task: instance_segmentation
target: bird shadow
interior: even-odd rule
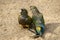
[[[60,23],[47,23],[45,26],[45,31],[44,35],[47,35],[45,34],[50,33],[58,35],[59,34],[57,34],[53,31],[56,30],[60,25]]]
[[[46,25],[46,31],[48,31],[48,30],[53,32],[54,30],[60,26],[60,23],[49,23],[47,24]]]
[[[42,34],[42,38],[45,38],[45,35],[48,33],[57,34],[53,32],[55,31],[53,30],[56,30],[60,25],[60,23],[49,23],[45,24],[45,31],[43,35]],[[31,30],[28,31],[30,31],[35,34],[35,32]]]

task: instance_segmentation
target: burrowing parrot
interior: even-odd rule
[[[32,22],[32,18],[29,16],[28,15],[28,11],[24,8],[22,8],[20,14],[22,15],[19,15],[18,19],[19,25],[20,23],[23,27],[24,28],[30,28],[32,26],[30,26]]]
[[[33,15],[32,16],[33,23],[35,27],[36,28],[34,28],[36,33],[35,37],[37,37],[42,36],[45,30],[45,24],[44,19],[42,13],[40,13],[36,6],[30,6],[30,10],[31,10]]]

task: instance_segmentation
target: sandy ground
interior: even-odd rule
[[[60,40],[60,0],[0,0],[0,40]],[[42,14],[43,14],[45,21],[46,26],[46,30],[42,38],[40,37],[36,39],[31,38],[31,36],[35,35],[34,34],[26,29],[22,29],[20,25],[18,23],[18,16],[20,12],[19,12],[21,8],[26,8],[28,10],[30,17],[32,14],[29,7],[30,5],[34,5],[37,6],[37,7]]]

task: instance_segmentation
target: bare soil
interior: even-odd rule
[[[0,40],[60,40],[60,0],[0,0]],[[43,36],[44,37],[40,37],[35,39],[30,36],[33,36],[35,34],[31,32],[26,29],[22,29],[22,25],[21,27],[18,23],[18,18],[20,11],[21,8],[26,8],[28,10],[29,14],[29,16],[32,16],[32,14],[29,7],[32,5],[36,6],[43,15],[45,20],[46,30]]]

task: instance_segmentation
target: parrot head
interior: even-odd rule
[[[39,12],[36,6],[30,6],[30,10],[31,10],[33,14],[39,13]]]
[[[21,15],[27,15],[28,13],[28,11],[27,10],[23,8],[22,10],[21,8]]]

